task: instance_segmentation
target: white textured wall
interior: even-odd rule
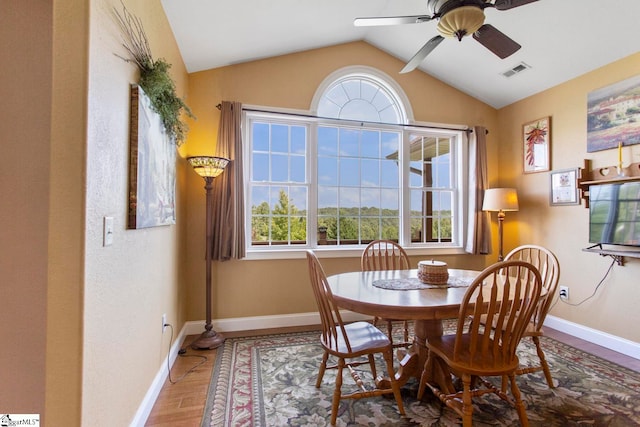
[[[138,81],[138,68],[114,55],[127,56],[111,13],[114,6],[122,13],[122,4],[116,0],[92,1],[90,40],[87,133],[87,162],[84,319],[83,386],[82,425],[127,425],[132,419],[169,349],[169,333],[162,334],[161,315],[167,313],[168,321],[180,327],[178,322],[179,246],[180,226],[176,225],[134,230],[127,229],[129,150],[130,84]],[[184,90],[185,71],[159,0],[130,0],[123,2],[130,12],[141,18],[154,58],[164,58],[173,65],[171,71],[177,75],[179,96]],[[103,219],[106,215],[114,218],[115,228],[112,246],[103,247]]]

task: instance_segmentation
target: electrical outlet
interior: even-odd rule
[[[567,286],[560,286],[559,290],[559,294],[560,298],[564,300],[568,300],[569,298],[569,287]]]
[[[167,315],[165,312],[162,316],[162,332],[164,332],[166,327],[165,325],[167,324]]]

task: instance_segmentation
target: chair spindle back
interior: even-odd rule
[[[361,257],[361,271],[368,271],[393,270],[400,270],[409,269],[410,263],[409,258],[405,250],[395,242],[388,240],[374,240],[366,246]]]
[[[537,245],[522,245],[512,250],[506,255],[505,260],[515,259],[525,261],[534,265],[540,273],[542,282],[542,287],[546,290],[546,294],[540,301],[536,309],[532,319],[535,325],[535,329],[539,331],[542,327],[553,300],[559,282],[560,272],[559,262],[556,256],[548,249]]]
[[[454,347],[454,360],[470,356],[471,364],[481,368],[511,362],[516,358],[516,349],[539,301],[541,290],[541,279],[537,268],[531,264],[523,261],[512,260],[497,263],[485,269],[471,284],[465,294],[460,310]],[[494,325],[494,328],[482,326],[480,319],[485,319],[485,325]],[[472,315],[472,321],[468,321],[468,315]]]

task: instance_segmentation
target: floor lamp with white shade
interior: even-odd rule
[[[211,349],[219,347],[225,340],[223,335],[213,330],[212,324],[211,305],[212,285],[211,268],[213,245],[213,226],[212,222],[213,208],[213,180],[223,172],[230,160],[222,157],[206,156],[193,156],[186,159],[196,172],[205,179],[206,201],[206,247],[205,251],[206,267],[206,318],[205,331],[190,346],[195,349]]]
[[[485,190],[482,211],[489,211],[498,212],[499,254],[498,261],[503,261],[503,223],[506,211],[518,211],[519,209],[517,191],[513,188],[494,188]]]

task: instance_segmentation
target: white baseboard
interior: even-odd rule
[[[320,325],[320,318],[318,312],[311,312],[307,313],[302,313],[281,315],[261,316],[238,318],[220,319],[212,321],[213,329],[221,333],[233,331],[244,331],[286,327],[293,326]],[[183,329],[187,331],[185,335],[195,335],[204,331],[205,321],[192,321],[186,323]],[[368,320],[373,317],[347,311],[341,311],[341,315],[344,321],[348,322],[362,320]]]
[[[176,359],[183,340],[185,336],[185,329],[184,326],[175,339],[167,356],[164,360],[149,388],[130,425],[130,427],[143,427],[145,424],[151,412],[157,398],[168,376],[168,371],[167,358],[169,358],[169,366],[173,366]]]
[[[319,325],[320,319],[317,312],[293,314],[222,319],[213,320],[213,329],[222,333],[235,331],[267,329],[294,326]],[[640,344],[632,341],[609,334],[549,315],[544,322],[546,326],[640,360]],[[140,427],[144,425],[168,375],[166,360],[159,370],[150,387],[130,426],[135,427]],[[204,331],[204,321],[191,321],[185,323],[172,346],[168,357],[172,367],[185,336],[196,335]],[[372,317],[346,311],[341,313],[344,321],[368,320]]]
[[[563,332],[609,349],[626,355],[633,358],[640,360],[640,343],[635,342],[575,323],[554,316],[548,315],[545,320],[544,325],[559,331]]]

